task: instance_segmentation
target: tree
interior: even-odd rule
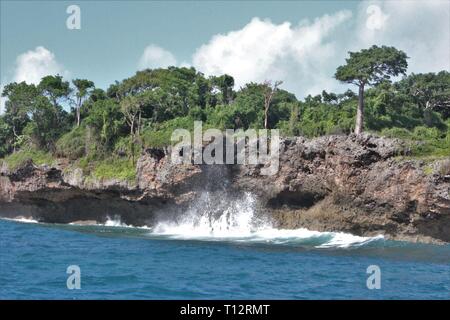
[[[48,150],[53,150],[55,144],[58,138],[64,133],[66,126],[65,116],[66,112],[59,107],[52,104],[47,97],[42,96],[38,96],[30,109],[30,112],[32,121],[29,122],[24,130],[24,134],[29,138],[31,143],[40,148]]]
[[[412,96],[415,103],[424,111],[435,111],[441,113],[445,119],[446,118],[450,117],[450,73],[446,71],[442,71],[436,74],[435,73],[417,74],[412,74],[397,83],[399,90],[410,96]]]
[[[84,79],[76,79],[72,80],[72,82],[77,89],[76,96],[77,101],[76,102],[76,115],[77,127],[81,126],[80,125],[81,117],[81,108],[84,100],[88,94],[90,90],[94,87],[94,83],[92,81]]]
[[[142,93],[134,96],[126,96],[120,103],[121,110],[125,118],[127,123],[130,128],[130,139],[132,154],[132,161],[134,162],[134,149],[136,141],[136,137],[140,137],[140,131],[142,119],[142,113],[143,107],[146,103],[147,97],[146,93]]]
[[[38,91],[34,85],[30,85],[24,82],[18,83],[14,82],[5,86],[1,96],[8,98],[5,104],[5,113],[4,120],[12,132],[12,139],[11,141],[14,152],[15,151],[18,143],[21,139],[22,132],[29,121],[29,113],[38,95]]]
[[[4,116],[0,116],[0,158],[2,158],[11,152],[12,145],[11,140],[12,142],[12,136],[11,132],[10,127],[4,120]]]
[[[221,93],[221,103],[225,105],[229,105],[234,97],[234,95],[233,88],[235,83],[234,82],[234,78],[231,76],[226,74],[218,77],[215,76],[211,77],[211,82],[215,89],[220,91]]]
[[[58,75],[54,76],[47,76],[42,78],[38,86],[39,91],[50,100],[55,107],[59,105],[60,100],[64,99],[68,97],[71,91],[70,86],[68,81],[63,81],[62,77]]]
[[[368,49],[364,49],[358,52],[349,52],[350,57],[346,59],[346,64],[338,67],[334,77],[340,81],[357,85],[359,89],[357,115],[356,114],[355,134],[359,134],[363,131],[364,123],[364,90],[365,86],[373,86],[385,81],[390,81],[391,76],[396,76],[406,73],[407,65],[406,59],[408,58],[404,52],[392,47],[382,46],[381,48],[375,45]]]
[[[125,128],[124,118],[119,105],[114,99],[106,99],[102,100],[98,100],[92,104],[88,117],[82,122],[88,126],[95,128],[99,134],[101,139],[101,143],[107,148],[111,148],[114,141],[122,132]]]
[[[264,84],[264,128],[268,130],[268,123],[269,109],[274,95],[278,88],[283,82],[281,81],[276,81],[273,85],[271,81],[265,81]]]

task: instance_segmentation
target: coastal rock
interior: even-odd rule
[[[31,217],[40,221],[66,223],[81,220],[103,222],[110,217],[119,216],[122,222],[134,225],[152,225],[162,215],[169,215],[181,212],[198,197],[201,192],[225,185],[229,193],[251,192],[257,198],[257,213],[268,217],[277,228],[305,228],[321,231],[341,231],[364,236],[383,234],[388,239],[439,243],[450,242],[450,180],[439,169],[441,160],[430,163],[408,158],[408,149],[401,141],[364,134],[344,136],[328,136],[312,139],[298,137],[282,139],[280,149],[280,168],[274,176],[261,175],[261,165],[215,165],[173,164],[170,159],[170,150],[153,148],[144,151],[137,163],[137,178],[135,182],[115,180],[99,180],[84,176],[82,171],[62,162],[56,167],[36,166],[31,161],[12,171],[2,165],[0,172],[0,217]]]

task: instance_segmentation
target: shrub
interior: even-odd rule
[[[444,160],[439,164],[438,171],[441,176],[445,176],[450,175],[450,159],[445,159],[447,160]]]
[[[95,166],[92,173],[95,178],[100,179],[116,179],[126,181],[134,181],[136,178],[136,169],[134,164],[131,160],[127,159],[110,158],[95,164]]]
[[[131,144],[132,139],[131,135],[126,137],[122,137],[118,139],[114,147],[114,155],[120,157],[129,157],[132,155],[132,151]]]
[[[30,160],[37,165],[41,165],[45,164],[50,165],[53,163],[54,159],[50,154],[40,150],[30,148],[28,149],[24,149],[17,152],[11,154],[4,159],[8,166],[9,170],[14,170],[18,168],[26,162]]]
[[[69,132],[64,135],[57,141],[55,154],[60,157],[66,157],[73,160],[78,159],[82,157],[86,154],[86,150],[85,146],[86,142],[86,132],[85,128],[79,127]]]
[[[412,137],[412,133],[408,130],[407,129],[394,127],[395,128],[384,129],[381,131],[381,135],[390,138],[409,139],[413,138]]]
[[[414,128],[413,135],[413,139],[418,140],[438,140],[442,135],[442,133],[436,128],[430,128],[422,126],[417,126],[419,127]]]
[[[192,132],[193,128],[193,120],[189,117],[180,117],[170,120],[169,120],[160,124],[154,125],[144,130],[142,137],[142,142],[145,147],[160,147],[167,146],[171,144],[171,137],[174,130],[179,129],[186,129]]]

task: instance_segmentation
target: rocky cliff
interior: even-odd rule
[[[450,242],[450,176],[440,170],[446,159],[426,163],[420,160],[409,160],[401,155],[407,154],[407,148],[399,141],[365,135],[329,136],[308,140],[300,137],[282,140],[280,152],[280,168],[275,176],[260,176],[261,166],[191,165],[173,165],[166,150],[151,149],[144,152],[137,163],[137,180],[132,183],[112,180],[100,181],[84,176],[81,170],[62,164],[52,167],[35,165],[30,161],[11,173],[5,166],[0,171],[0,217],[30,217],[44,222],[67,223],[77,221],[91,221],[104,222],[107,218],[119,215],[124,223],[135,225],[151,225],[162,216],[181,214],[198,196],[201,191],[221,185],[226,181],[226,192],[238,194],[243,191],[251,192],[256,196],[258,213],[270,218],[278,228],[296,228],[301,227],[321,231],[341,231],[368,236],[383,234],[385,238],[437,243]]]

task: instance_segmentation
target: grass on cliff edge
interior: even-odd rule
[[[130,160],[126,158],[110,158],[99,160],[95,160],[89,157],[81,158],[78,164],[83,170],[86,173],[90,174],[97,179],[115,179],[123,181],[135,181],[136,177],[136,168],[134,163]],[[3,159],[0,159],[0,164],[3,160],[7,165],[10,171],[14,171],[26,162],[32,160],[35,165],[52,165],[56,159],[50,154],[43,151],[29,148],[31,149],[24,149],[11,154]]]
[[[130,159],[126,158],[120,158],[114,157],[103,159],[97,159],[88,156],[80,159],[77,165],[82,169],[84,173],[90,175],[96,179],[115,179],[123,181],[127,181],[132,182],[136,180],[136,165]]]
[[[397,138],[404,141],[410,150],[410,155],[406,158],[417,159],[426,159],[431,160],[450,157],[450,121],[447,133],[443,133],[435,128],[430,128],[421,126],[417,127],[412,131],[402,128],[394,128],[386,129],[381,132],[381,136],[392,138]]]
[[[39,165],[47,164],[50,165],[54,162],[54,157],[49,153],[40,150],[30,149],[24,149],[19,151],[18,151],[7,156],[3,160],[8,166],[9,170],[14,171],[22,165],[27,161],[32,160],[34,164]]]

